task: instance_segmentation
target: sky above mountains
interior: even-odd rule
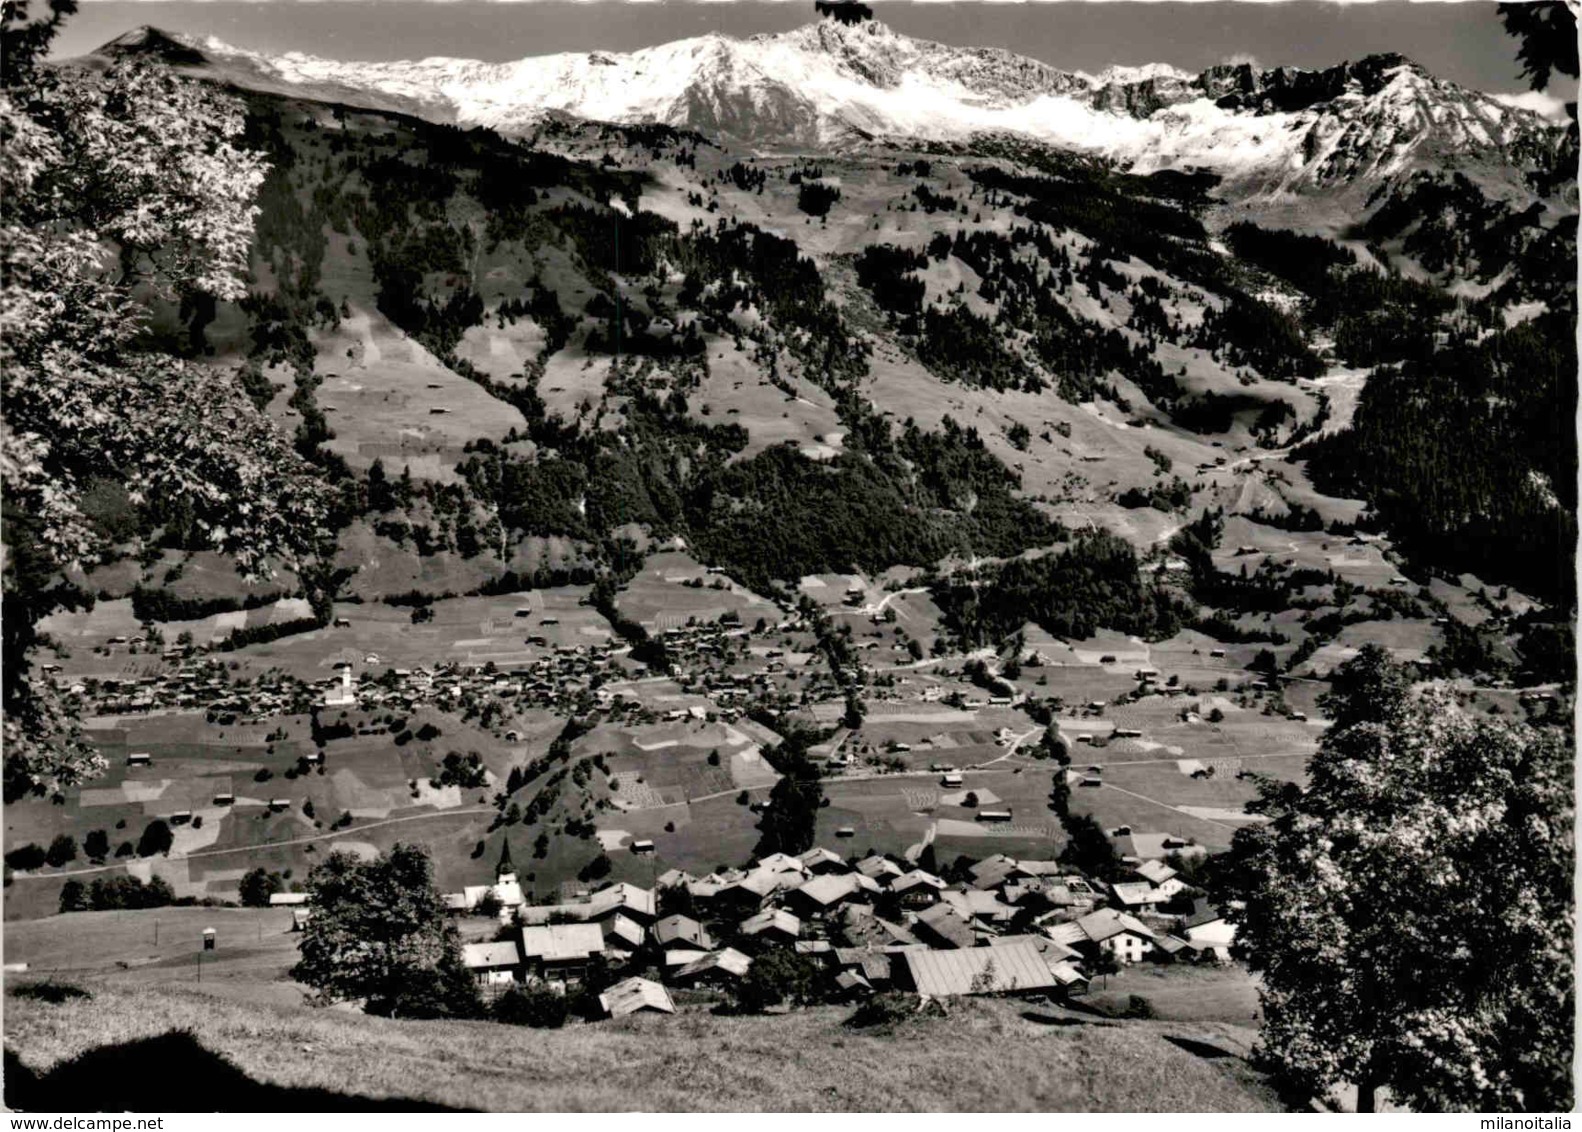
[[[1290,3],[1174,2],[955,3],[875,0],[876,16],[901,33],[962,46],[1003,47],[1065,69],[1095,72],[1108,66],[1163,62],[1193,71],[1220,62],[1251,59],[1262,65],[1324,66],[1376,52],[1399,51],[1438,76],[1487,91],[1521,91],[1515,41],[1504,34],[1492,3],[1322,2],[1299,0]],[[652,0],[646,3],[545,0],[505,3],[488,0],[87,0],[56,43],[57,56],[81,54],[134,27],[148,23],[174,32],[217,37],[233,45],[271,53],[298,51],[347,60],[398,59],[443,55],[498,61],[563,51],[628,50],[715,31],[736,36],[788,30],[812,20],[812,4],[789,0],[724,3],[705,0]]]

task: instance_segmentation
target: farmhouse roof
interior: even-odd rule
[[[757,861],[755,869],[766,870],[773,872],[802,872],[804,868],[803,862],[797,858],[783,853],[774,853]]]
[[[918,924],[954,948],[970,948],[975,944],[975,938],[970,926],[958,911],[950,905],[941,903],[932,907],[918,916]]]
[[[1116,883],[1111,886],[1113,894],[1120,903],[1128,907],[1134,907],[1158,903],[1159,896],[1153,885],[1144,881],[1128,883]]]
[[[1001,901],[995,893],[971,889],[966,891],[944,891],[941,898],[944,903],[954,908],[966,919],[981,918],[997,921],[1009,919],[1014,913],[1014,908]]]
[[[462,947],[464,964],[470,970],[485,970],[515,967],[521,963],[521,957],[516,942],[511,941],[491,942],[466,944]]]
[[[1155,886],[1161,885],[1178,875],[1177,871],[1166,864],[1161,860],[1149,860],[1144,862],[1134,870],[1136,874]]]
[[[600,1006],[612,1017],[620,1017],[643,1010],[650,1010],[666,1013],[675,1013],[675,1007],[668,990],[662,985],[647,979],[634,976],[615,984],[599,996]]]
[[[679,978],[689,978],[704,974],[713,970],[719,970],[739,978],[745,976],[752,962],[750,957],[730,947],[710,953],[695,961],[684,966],[675,975]]]
[[[908,969],[913,987],[921,994],[943,996],[1045,989],[1057,986],[1058,982],[1049,964],[1037,949],[1028,945],[1013,945],[1009,947],[911,951],[900,953],[900,960]]]
[[[895,877],[890,884],[890,892],[899,894],[912,890],[920,885],[928,887],[938,891],[943,891],[947,886],[941,878],[920,869],[915,869]]]
[[[272,893],[269,898],[269,903],[271,907],[286,906],[294,906],[307,904],[309,900],[309,893]]]
[[[858,862],[856,869],[863,875],[878,880],[883,877],[899,877],[904,871],[897,864],[885,857],[878,855],[872,855]]]
[[[603,935],[607,941],[613,939],[618,940],[633,948],[641,946],[645,938],[645,932],[640,924],[624,915],[618,913],[602,923]]]
[[[1111,909],[1101,909],[1081,918],[1076,922],[1088,939],[1098,942],[1129,932],[1149,940],[1157,937],[1151,929],[1131,915]]]
[[[739,925],[741,934],[755,936],[769,930],[777,930],[794,937],[800,935],[801,927],[801,920],[788,910],[770,908],[763,911],[745,920]]]
[[[674,914],[657,921],[653,928],[654,938],[662,946],[678,942],[696,946],[700,950],[711,950],[714,945],[709,934],[702,924],[693,918],[678,914]]]
[[[598,924],[577,923],[540,926],[527,926],[522,929],[522,950],[527,957],[549,962],[579,959],[604,952],[603,934]]]
[[[1193,911],[1185,920],[1188,929],[1223,920],[1223,916],[1207,899],[1200,899],[1195,902]]]
[[[599,918],[614,910],[625,910],[650,918],[655,914],[656,908],[655,896],[652,890],[641,888],[626,882],[618,883],[593,894],[589,902],[589,918]]]

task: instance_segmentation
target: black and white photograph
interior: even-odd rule
[[[1346,1120],[1460,1113],[1459,1129],[1567,1129],[1576,1098],[1578,7],[1575,3],[1375,0],[2,0],[0,12],[0,714],[3,718],[3,1100],[12,1128],[200,1132],[219,1114],[293,1114],[314,1132],[367,1112],[407,1129],[494,1113],[1292,1113]]]

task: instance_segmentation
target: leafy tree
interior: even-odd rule
[[[1069,816],[1069,806],[1071,794],[1071,788],[1065,771],[1063,769],[1056,772],[1053,777],[1048,802],[1049,809],[1059,816],[1063,821]]]
[[[245,874],[239,885],[239,897],[242,904],[247,907],[268,907],[272,895],[282,890],[283,884],[279,874],[257,867]]]
[[[173,846],[173,835],[167,823],[160,819],[153,819],[145,828],[139,839],[136,851],[138,856],[145,857],[168,853]]]
[[[138,292],[184,302],[240,298],[263,162],[236,144],[244,126],[241,102],[162,67],[124,60],[101,70],[44,66],[50,44],[76,0],[50,0],[48,17],[29,21],[27,0],[16,0],[0,16],[0,197],[7,203],[0,224],[0,367],[6,374],[6,413],[0,429],[5,528],[3,692],[6,797],[54,792],[96,777],[106,766],[50,684],[30,681],[27,658],[41,618],[84,597],[59,577],[66,568],[102,561],[119,545],[157,530],[233,556],[242,570],[257,574],[271,558],[295,566],[317,537],[323,510],[321,491],[285,441],[230,374],[157,352],[146,337]],[[129,532],[106,523],[105,514],[131,510],[139,520]]]
[[[59,912],[65,913],[89,910],[90,906],[87,888],[81,881],[73,878],[67,880],[62,888],[59,899]]]
[[[496,1022],[540,1028],[562,1028],[570,1015],[570,1003],[566,996],[542,986],[526,988],[513,986],[495,1000],[491,1009],[491,1015]]]
[[[1256,806],[1269,821],[1238,831],[1233,842],[1228,915],[1239,924],[1238,945],[1263,980],[1263,1052],[1293,1083],[1316,1091],[1343,1080],[1359,1085],[1359,1109],[1372,1110],[1378,1087],[1420,1110],[1570,1109],[1574,1018],[1571,757],[1558,734],[1466,714],[1443,692],[1403,693],[1404,677],[1376,655],[1364,653],[1338,673],[1335,720],[1309,765],[1308,786],[1264,781]]]
[[[62,867],[77,857],[78,847],[74,838],[70,834],[62,833],[54,837],[47,851],[45,862],[52,867]]]
[[[25,871],[39,868],[44,865],[47,857],[47,851],[43,848],[34,843],[29,843],[8,852],[5,857],[5,863],[12,868]]]
[[[806,1004],[817,1000],[819,971],[807,957],[787,948],[775,948],[767,951],[756,957],[737,989],[737,1004],[744,1012],[760,1013],[769,1007],[787,1003]]]
[[[107,832],[101,828],[89,832],[85,837],[83,844],[83,851],[90,860],[102,860],[108,857],[110,852],[110,846]]]
[[[772,789],[759,823],[760,838],[753,855],[760,858],[779,852],[798,855],[813,848],[818,812],[824,803],[824,794],[818,770],[807,755],[808,735],[795,730],[768,757],[781,776]]]
[[[1107,881],[1119,876],[1121,861],[1109,836],[1091,815],[1075,814],[1067,817],[1063,823],[1068,840],[1060,855],[1059,860],[1080,870],[1088,876]]]
[[[424,848],[400,843],[368,863],[338,851],[313,869],[306,884],[316,911],[305,927],[292,977],[313,988],[322,1002],[366,999],[366,1010],[394,1017],[470,1017],[478,1012],[476,989],[461,960],[458,934],[447,921],[444,905],[434,885],[431,862]]]

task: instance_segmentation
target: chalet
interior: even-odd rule
[[[846,861],[835,853],[821,847],[816,847],[801,855],[799,859],[802,866],[811,875],[825,875],[835,873],[845,873],[850,871]]]
[[[522,960],[516,940],[466,944],[462,948],[464,964],[480,985],[487,988],[504,987],[521,980],[523,968]]]
[[[278,892],[270,894],[269,901],[269,907],[294,907],[306,905],[309,901],[309,893]]]
[[[1147,860],[1132,870],[1137,876],[1151,885],[1160,896],[1161,901],[1167,901],[1186,888],[1177,871],[1160,860]]]
[[[973,889],[963,891],[947,890],[940,895],[942,903],[952,908],[965,920],[985,925],[1007,923],[1015,915],[1015,908],[1001,901],[995,893]]]
[[[847,902],[868,902],[879,890],[877,883],[859,873],[817,876],[787,893],[786,905],[803,916],[820,917]]]
[[[971,948],[976,944],[976,938],[968,921],[954,908],[949,905],[940,903],[918,915],[914,927],[919,940],[938,948]]]
[[[874,853],[858,862],[856,868],[859,873],[883,884],[887,878],[894,878],[903,875],[904,870],[888,858]]]
[[[152,765],[152,759],[150,754],[146,752],[132,752],[127,755],[126,764],[130,767],[147,767]]]
[[[1206,900],[1201,899],[1196,902],[1194,910],[1185,920],[1187,940],[1195,945],[1227,948],[1234,943],[1236,936],[1236,925],[1227,921],[1222,914]]]
[[[660,948],[667,953],[682,950],[705,952],[714,950],[714,941],[701,923],[687,916],[675,914],[657,921],[653,927],[653,937]]]
[[[742,922],[738,927],[741,935],[772,943],[793,944],[801,937],[801,921],[796,915],[782,909],[767,909]]]
[[[980,809],[976,815],[976,820],[985,823],[1007,823],[1011,821],[1013,816],[1011,810],[996,810]]]
[[[599,995],[600,1007],[609,1018],[617,1018],[640,1012],[675,1014],[675,1007],[668,990],[663,985],[644,978],[634,976],[617,983]]]
[[[1090,946],[1110,952],[1120,963],[1135,963],[1153,950],[1156,935],[1151,929],[1129,914],[1111,909],[1101,909],[1081,918],[1075,922]],[[1053,935],[1057,942],[1067,942]]]
[[[853,972],[862,976],[866,983],[873,989],[886,989],[891,985],[893,976],[893,953],[869,947],[855,948],[833,948],[832,955],[837,970]]]
[[[747,974],[752,962],[750,957],[734,949],[728,947],[721,950],[709,953],[677,970],[670,977],[674,985],[691,987],[706,985],[720,987],[736,985]]]
[[[919,869],[915,869],[892,880],[888,891],[896,897],[903,909],[915,909],[926,908],[938,903],[940,895],[948,887],[941,878]]]
[[[994,948],[972,948],[953,950],[922,950],[902,952],[896,957],[895,980],[898,987],[931,997],[989,994],[1004,995],[1047,995],[1060,992],[1062,984],[1043,955],[1035,947],[1023,944]]]
[[[591,921],[598,921],[617,914],[623,915],[642,924],[652,923],[658,910],[654,892],[625,882],[619,882],[592,894],[590,899],[586,918]]]
[[[1116,883],[1110,886],[1112,895],[1118,905],[1130,909],[1146,909],[1151,908],[1165,899],[1158,890],[1146,881]]]
[[[837,993],[842,1000],[849,1001],[865,997],[874,993],[875,988],[864,975],[854,970],[845,969],[838,972],[835,977],[834,982]]]
[[[601,921],[600,926],[603,934],[605,951],[608,956],[628,959],[641,948],[646,940],[646,931],[643,926],[625,915],[618,913]]]
[[[944,774],[940,780],[940,784],[945,787],[959,787],[963,785],[964,781],[963,775],[958,771],[949,771]]]
[[[577,923],[526,927],[521,928],[521,949],[525,965],[530,973],[547,980],[575,981],[582,977],[591,958],[605,953],[604,936],[598,924]]]
[[[807,869],[803,859],[795,857],[782,853],[776,853],[767,856],[756,862],[756,869],[776,873],[802,873]],[[816,852],[825,852],[820,849]]]
[[[633,841],[630,848],[632,853],[640,855],[645,854],[651,854],[655,852],[655,843],[650,839],[638,839]]]

